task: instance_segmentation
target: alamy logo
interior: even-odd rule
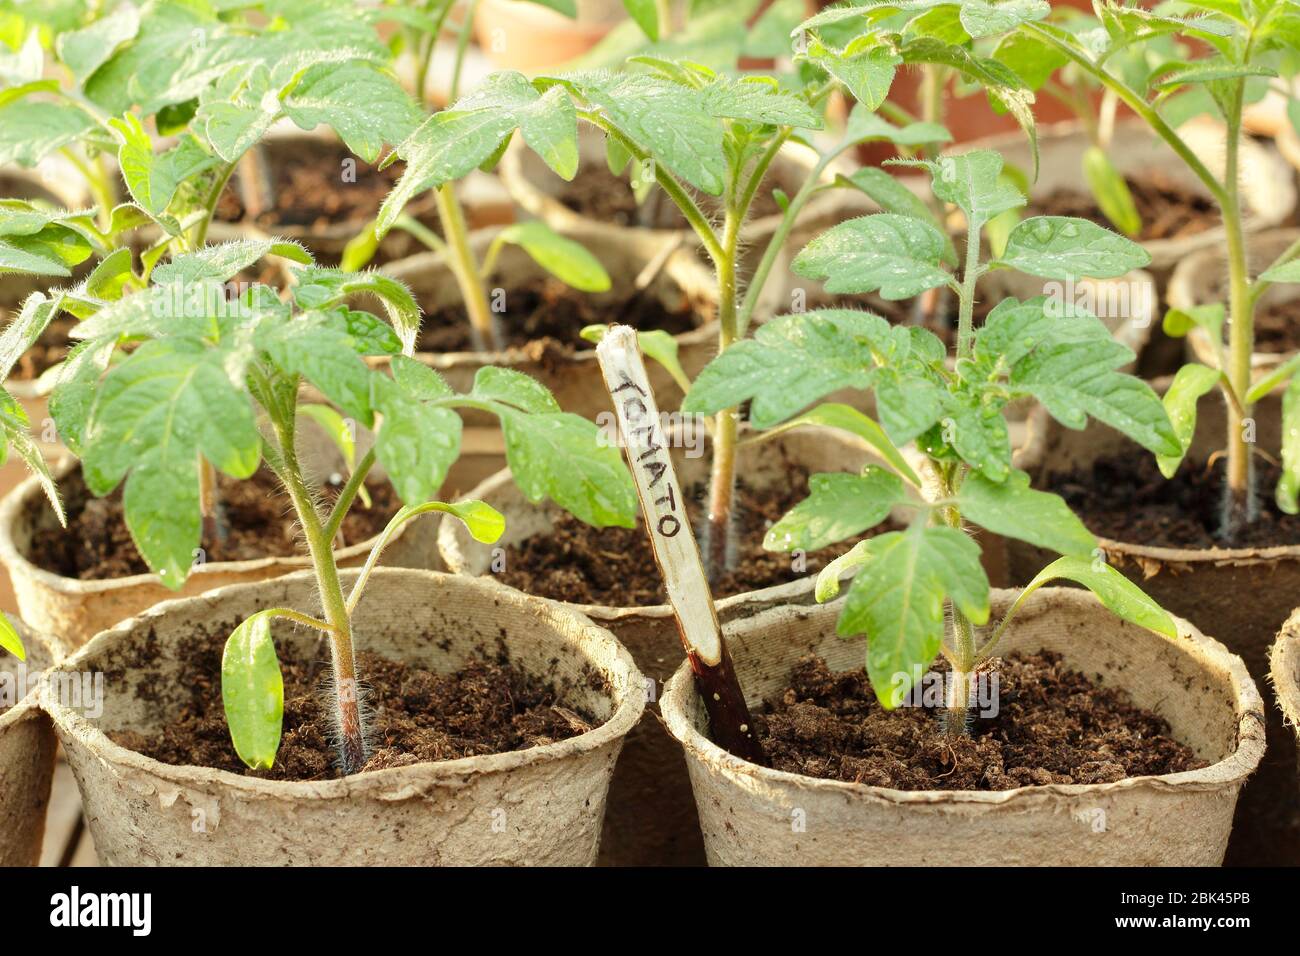
[[[124,927],[132,929],[133,935],[138,937],[147,936],[151,933],[151,893],[82,893],[75,884],[68,893],[57,893],[51,897],[50,925],[54,927],[66,928],[87,927]]]

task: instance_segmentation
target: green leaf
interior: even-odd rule
[[[0,108],[0,164],[17,164],[31,168],[57,150],[77,141],[96,126],[95,119],[77,106],[23,99],[8,103]]]
[[[1172,617],[1121,573],[1103,562],[1074,556],[1066,556],[1057,559],[1042,570],[1024,589],[1005,617],[1010,619],[1033,591],[1052,580],[1061,579],[1072,580],[1092,591],[1111,612],[1122,619],[1173,639],[1179,636]]]
[[[132,252],[130,248],[124,247],[115,250],[100,261],[86,278],[84,286],[87,295],[111,301],[120,299],[130,281],[134,278]]]
[[[1096,338],[1081,342],[1049,339],[1016,364],[1011,373],[1009,385],[1013,393],[1031,395],[1037,398],[1051,415],[1068,428],[1082,429],[1089,415],[1118,430],[1158,455],[1178,455],[1182,450],[1162,403],[1148,384],[1134,377],[1113,370],[1133,359],[1132,351],[1118,342]],[[1073,318],[1066,325],[1079,321]]]
[[[1163,403],[1172,425],[1180,450],[1177,455],[1157,455],[1157,463],[1164,478],[1172,478],[1191,443],[1195,430],[1197,415],[1197,401],[1216,386],[1222,375],[1216,370],[1203,365],[1192,363],[1180,368],[1164,397]]]
[[[14,656],[20,661],[26,661],[26,652],[20,636],[7,614],[0,612],[0,648]]]
[[[462,522],[475,540],[487,544],[492,544],[499,540],[505,529],[505,517],[485,502],[478,500],[466,500],[449,504],[440,504],[439,510],[452,515]]]
[[[240,624],[227,640],[222,659],[222,701],[232,742],[241,760],[252,769],[271,769],[281,740],[284,698],[282,675],[271,632],[271,615],[264,611],[255,614]]]
[[[1300,283],[1300,259],[1294,259],[1288,262],[1267,269],[1258,277],[1264,281],[1278,283]]]
[[[760,430],[780,423],[818,399],[841,388],[869,389],[876,374],[871,342],[879,342],[889,335],[888,322],[869,313],[846,310],[823,310],[782,317],[760,326],[752,339],[743,340],[727,348],[701,371],[682,405],[683,412],[708,415],[753,399],[749,419]]]
[[[1056,551],[1061,554],[1088,555],[1098,546],[1095,538],[1058,495],[1030,489],[1028,475],[1014,470],[1008,479],[1000,483],[992,481],[978,473],[971,473],[963,482],[957,497],[963,517],[992,532]]]
[[[1011,456],[1010,436],[1000,408],[980,403],[977,397],[964,394],[950,394],[944,396],[943,405],[942,433],[958,456],[994,482],[1001,482],[1008,476]]]
[[[133,199],[156,220],[165,212],[181,182],[200,172],[217,165],[218,158],[208,153],[191,137],[184,137],[178,145],[161,154],[154,154],[152,142],[135,114],[128,114],[125,120],[113,119],[110,124],[120,137],[118,160],[122,175]]]
[[[58,435],[73,453],[81,456],[84,431],[91,412],[100,378],[107,369],[116,346],[116,337],[80,342],[72,348],[60,367],[56,384],[49,398],[49,411],[56,425]]]
[[[414,359],[403,355],[393,357],[391,364],[394,379],[401,388],[413,398],[420,400],[438,400],[452,397],[455,393],[439,374],[429,367]]]
[[[396,154],[406,161],[406,168],[401,178],[385,198],[376,221],[376,232],[382,238],[411,199],[424,192],[466,175],[495,154],[502,141],[516,128],[517,122],[512,114],[490,109],[467,111],[442,111],[430,117],[397,149]]]
[[[83,473],[92,492],[104,496],[129,474],[124,494],[125,519],[142,556],[168,587],[179,588],[189,573],[200,532],[197,458],[199,454],[231,477],[248,478],[260,462],[261,442],[248,395],[235,385],[225,364],[230,354],[192,339],[179,337],[144,342],[105,377],[99,388],[84,439]]]
[[[878,290],[883,298],[893,300],[909,298],[948,282],[950,276],[938,265],[945,258],[946,240],[940,231],[925,221],[888,213],[849,219],[814,238],[796,257],[791,268],[797,275],[824,280],[826,291],[833,293],[864,293]]]
[[[1181,309],[1170,308],[1166,313],[1162,323],[1163,331],[1171,337],[1178,338],[1186,336],[1192,328],[1199,326],[1205,329],[1213,342],[1222,342],[1222,332],[1226,317],[1225,307],[1223,303],[1212,303]]]
[[[1025,206],[1026,200],[1024,194],[1002,176],[1004,162],[1000,154],[991,150],[978,149],[954,156],[945,156],[935,161],[926,161],[918,163],[931,172],[934,193],[937,197],[962,209],[972,230],[977,230],[1000,213]]]
[[[978,626],[987,622],[989,611],[989,583],[980,562],[980,547],[960,531],[944,526],[928,526],[917,523],[904,532],[891,532],[863,541],[853,548],[861,567],[854,578],[836,629],[841,636],[866,635],[868,643],[867,670],[879,702],[888,709],[898,705],[912,684],[914,675],[925,670],[940,650],[945,624],[945,597]]]
[[[945,127],[937,123],[922,121],[912,122],[902,127],[895,126],[876,113],[869,111],[862,103],[853,105],[845,130],[845,141],[858,143],[876,140],[882,140],[902,146],[919,146],[940,144],[952,141],[952,135]]]
[[[170,262],[157,266],[152,274],[153,281],[159,285],[174,282],[198,282],[204,280],[227,282],[268,255],[279,256],[298,263],[310,265],[313,261],[310,253],[300,244],[292,240],[270,239],[242,239],[205,247],[196,251],[175,256]]]
[[[630,17],[638,26],[649,40],[657,42],[660,38],[659,31],[658,8],[656,0],[622,0],[624,8]]]
[[[813,551],[854,536],[874,526],[886,518],[894,506],[904,500],[903,485],[897,476],[881,468],[868,466],[860,475],[841,473],[813,474],[809,480],[810,494],[767,531],[763,543],[764,548],[771,551]]]
[[[584,292],[602,292],[611,289],[611,279],[599,260],[580,243],[562,236],[541,220],[530,220],[504,227],[499,235],[505,241],[521,246],[536,263],[569,286]]]
[[[322,123],[333,129],[351,151],[367,163],[374,163],[384,144],[403,143],[422,122],[423,113],[394,77],[365,62],[353,61],[339,64],[322,64],[309,69],[284,101],[284,111],[293,122],[306,131]]]
[[[1251,386],[1246,395],[1246,404],[1253,404],[1259,401],[1276,387],[1289,379],[1300,370],[1300,354],[1295,354],[1258,380]]]
[[[263,325],[257,332],[257,345],[277,368],[289,375],[300,375],[316,387],[346,414],[367,427],[373,424],[371,397],[373,373],[363,360],[354,340],[336,315],[322,312],[307,312],[287,322]]]
[[[837,176],[837,185],[848,185],[858,189],[878,204],[883,211],[924,221],[942,232],[934,215],[924,201],[897,178],[879,167],[863,167],[856,170],[847,177]],[[944,261],[951,265],[956,265],[956,254],[950,239],[945,236],[945,248]]]
[[[377,430],[375,444],[376,457],[387,473],[401,500],[408,505],[418,505],[434,497],[459,454],[462,428],[461,418],[452,409],[423,403],[404,389],[402,385],[381,375],[375,375],[373,381],[373,405],[381,417]]]
[[[296,285],[293,298],[299,306],[308,309],[327,309],[357,295],[371,295],[379,300],[402,342],[404,350],[412,352],[420,323],[420,309],[410,290],[400,281],[379,272],[350,273],[339,270],[316,268],[304,268],[295,271]]]
[[[857,436],[868,443],[901,476],[915,487],[921,487],[921,481],[899,450],[875,421],[851,406],[839,403],[824,403],[786,422],[782,429],[794,428],[804,425],[813,425],[841,430]]]
[[[1091,145],[1083,155],[1083,171],[1089,187],[1101,210],[1112,224],[1124,234],[1131,237],[1138,235],[1143,225],[1131,192],[1123,177],[1114,166],[1103,149]]]
[[[710,114],[717,117],[761,124],[813,130],[822,129],[823,123],[820,114],[800,98],[781,92],[762,78],[735,80],[725,77],[720,77],[701,89],[705,107]]]
[[[56,46],[59,58],[71,71],[77,83],[82,84],[104,63],[113,56],[119,47],[135,37],[140,27],[140,15],[134,6],[124,5],[116,8],[84,28],[60,34]]]
[[[1065,52],[1027,33],[1017,32],[1004,37],[999,43],[993,54],[994,59],[1011,69],[1031,89],[1038,90],[1056,71],[1070,61]]]
[[[5,413],[0,414],[0,424],[3,430],[1,449],[13,448],[38,481],[52,507],[61,526],[66,528],[66,517],[57,486],[41,451],[29,432],[26,415],[8,393],[0,389],[0,395],[7,406]]]
[[[488,366],[481,368],[476,372],[470,397],[477,400],[498,401],[530,412],[542,414],[560,412],[561,408],[548,388],[530,376],[513,370]]]
[[[593,422],[571,413],[532,414],[500,405],[497,410],[505,438],[507,463],[516,483],[530,501],[536,503],[547,497],[583,522],[598,527],[614,526],[634,527],[638,510],[635,488],[619,448],[602,441],[600,430]]]
[[[959,5],[961,22],[973,40],[1008,32],[1023,23],[1044,19],[1051,11],[1051,5],[1043,0],[1002,0],[996,3],[985,0],[965,0]]]
[[[7,379],[13,368],[44,331],[61,307],[61,295],[50,298],[43,293],[34,292],[23,301],[19,314],[8,323],[0,334],[0,380]]]
[[[1142,246],[1086,220],[1069,217],[1038,216],[1023,221],[1010,233],[1006,248],[998,263],[1035,276],[1058,279],[1089,277],[1113,278],[1150,264],[1150,256]]]
[[[1282,474],[1275,492],[1275,500],[1280,510],[1288,514],[1300,513],[1300,503],[1297,499],[1300,492],[1300,378],[1293,378],[1283,396],[1282,407]]]
[[[838,50],[828,46],[816,38],[809,38],[805,56],[809,61],[819,66],[845,86],[857,101],[870,110],[877,110],[888,95],[898,67],[903,61],[901,56],[889,46],[875,45],[861,51],[856,50],[854,43],[844,50]]]

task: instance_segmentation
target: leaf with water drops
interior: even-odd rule
[[[1150,264],[1150,255],[1143,247],[1128,239],[1086,220],[1072,217],[1039,216],[1024,220],[1011,232],[1003,255],[996,263],[1036,276],[1055,279],[1080,278],[1113,278]]]

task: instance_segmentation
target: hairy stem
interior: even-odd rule
[[[320,594],[324,617],[330,628],[329,635],[338,738],[337,743],[340,769],[346,775],[358,772],[366,761],[365,737],[361,719],[351,624],[332,548],[332,537],[326,533],[312,497],[305,484],[295,447],[294,425],[291,420],[275,422],[283,464],[283,479],[306,540]]]
[[[203,206],[204,215],[194,227],[194,231],[189,244],[190,250],[196,250],[205,245],[210,225],[215,213],[216,206],[230,179],[236,168],[236,163],[227,163],[222,166],[211,188]]]
[[[1246,426],[1252,410],[1245,400],[1251,384],[1251,359],[1254,347],[1254,319],[1244,232],[1242,226],[1239,192],[1239,172],[1240,123],[1243,98],[1243,83],[1238,81],[1227,120],[1227,137],[1225,159],[1225,201],[1222,209],[1227,241],[1230,334],[1226,380],[1241,405],[1228,407],[1228,465],[1222,534],[1229,543],[1255,515],[1255,497],[1251,474],[1251,446]]]
[[[496,333],[485,287],[469,241],[468,230],[462,208],[454,190],[454,183],[447,182],[435,191],[436,204],[449,252],[448,261],[462,296],[471,325],[476,345],[480,350],[497,351],[500,346]]]
[[[973,313],[976,287],[980,274],[980,240],[978,227],[968,225],[965,254],[965,262],[961,282],[958,321],[957,356],[959,360],[971,357],[973,349]]]
[[[715,421],[708,510],[707,559],[706,571],[712,586],[729,567],[731,520],[735,482],[737,431],[737,408],[727,408],[718,412]],[[728,210],[725,217],[722,244],[722,255],[715,260],[719,295],[719,354],[737,340],[737,300],[736,255],[740,222],[744,218],[733,209]]]

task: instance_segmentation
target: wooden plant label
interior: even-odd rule
[[[755,736],[750,715],[725,646],[698,547],[686,510],[655,400],[647,378],[635,330],[625,325],[611,326],[596,349],[607,388],[613,401],[620,433],[635,483],[652,548],[676,617],[679,633],[709,717],[712,739],[734,755],[763,764],[763,751]]]

